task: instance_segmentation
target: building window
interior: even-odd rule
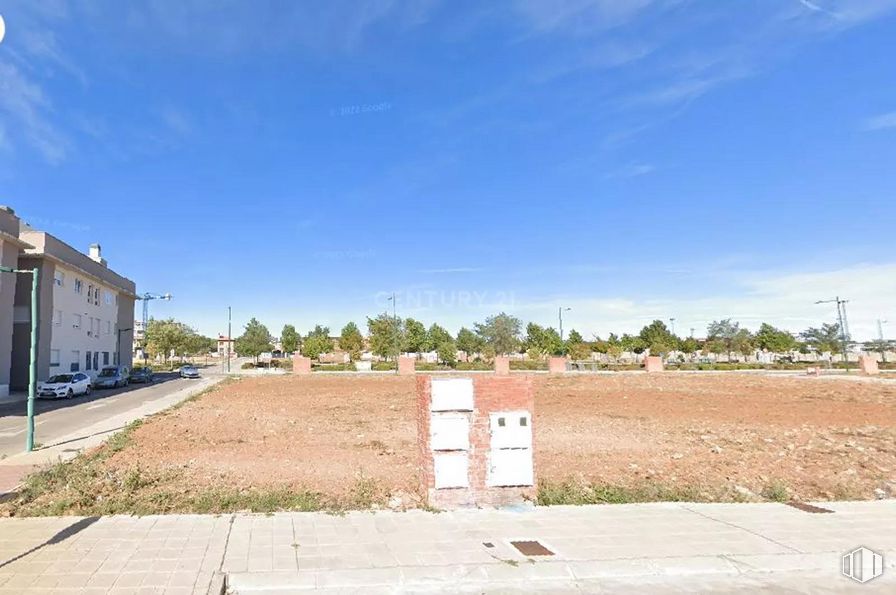
[[[78,329],[82,328],[81,327],[82,319],[81,315],[77,314],[73,314],[73,328]]]
[[[113,295],[111,292],[105,291],[104,294],[104,301],[106,305],[112,305],[114,300],[113,299]]]
[[[50,349],[50,367],[58,367],[60,364],[60,349]]]
[[[80,294],[82,293],[83,285],[82,280],[80,279],[75,279],[74,284],[74,289],[75,293]]]
[[[65,276],[64,272],[56,271],[54,275],[54,284],[57,286],[63,287],[64,285]]]
[[[103,352],[103,365],[109,365],[109,352]]]
[[[71,362],[70,367],[70,372],[78,372],[80,365],[80,351],[74,349],[71,353],[72,364]]]
[[[94,291],[94,302],[93,300],[94,305],[98,306],[99,305],[100,293],[100,289],[97,287]]]
[[[61,326],[62,324],[62,320],[63,314],[61,310],[55,310],[54,315],[54,325],[57,326]]]
[[[111,321],[107,321],[106,324],[105,334],[109,335],[112,331],[111,325]]]
[[[99,352],[94,352],[93,355],[93,368],[96,370],[100,369],[99,368]]]
[[[88,285],[87,296],[87,302],[89,305],[92,301],[93,289],[93,285]]]
[[[92,355],[90,351],[86,351],[85,364],[85,370],[91,370],[92,357],[90,356]]]
[[[119,361],[118,354],[116,353],[114,354],[113,355],[113,365],[119,365]]]

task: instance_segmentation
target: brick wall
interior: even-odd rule
[[[662,372],[664,369],[662,358],[658,356],[649,356],[645,358],[645,368],[648,373]]]
[[[506,356],[496,356],[494,359],[494,370],[496,374],[501,375],[508,375],[510,372],[510,358]]]
[[[311,372],[311,359],[307,357],[302,356],[296,353],[293,357],[293,373],[301,375],[310,374]]]
[[[406,356],[400,356],[398,359],[398,375],[415,375],[415,364],[416,360],[414,357]]]
[[[548,361],[548,369],[549,373],[565,373],[567,370],[567,361],[568,361],[566,357],[550,357]]]
[[[859,357],[859,366],[861,373],[868,375],[875,375],[879,374],[879,366],[876,357],[868,355],[863,355]]]
[[[420,460],[421,492],[426,495],[429,505],[437,508],[448,509],[464,507],[495,507],[535,500],[537,495],[537,478],[533,470],[533,486],[503,487],[491,487],[487,485],[490,445],[490,414],[494,412],[525,410],[529,412],[533,436],[532,452],[534,465],[535,442],[533,377],[529,375],[512,376],[477,376],[473,378],[474,408],[470,415],[469,488],[435,489],[435,480],[433,454],[430,448],[431,392],[432,376],[417,376],[417,401],[418,445]]]

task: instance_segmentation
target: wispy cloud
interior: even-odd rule
[[[66,157],[68,139],[58,130],[51,120],[52,106],[42,87],[26,75],[12,63],[0,60],[0,113],[5,114],[11,124],[7,131],[13,130],[51,163],[59,163]]]
[[[485,269],[476,267],[454,267],[452,268],[442,268],[422,269],[418,271],[418,273],[425,274],[445,274],[468,273],[481,272]]]
[[[651,164],[641,163],[633,163],[617,170],[609,172],[604,175],[604,179],[625,178],[633,178],[647,175],[655,171],[655,166]]]
[[[524,318],[550,322],[559,305],[573,308],[563,321],[587,336],[596,333],[605,337],[608,332],[635,332],[655,318],[665,320],[675,316],[677,331],[685,335],[692,326],[700,337],[710,321],[730,317],[755,330],[763,321],[797,332],[824,322],[833,322],[836,316],[833,308],[813,302],[838,296],[850,299],[848,309],[850,330],[856,340],[866,340],[875,337],[877,318],[890,316],[896,312],[896,263],[880,264],[858,264],[840,269],[802,273],[743,271],[735,275],[740,281],[739,291],[713,295],[711,286],[707,286],[706,296],[699,299],[685,299],[676,297],[615,295],[603,297],[588,297],[569,295],[516,301],[514,313]]]
[[[862,127],[865,130],[871,131],[892,128],[896,128],[896,111],[893,111],[872,117],[865,120]]]

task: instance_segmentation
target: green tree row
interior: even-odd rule
[[[746,354],[758,349],[776,353],[799,350],[807,353],[810,349],[840,353],[840,327],[836,324],[824,324],[820,327],[806,329],[798,337],[764,322],[755,334],[730,319],[715,320],[708,325],[705,340],[699,341],[692,337],[680,337],[671,332],[663,321],[655,320],[642,328],[638,334],[609,335],[605,340],[596,336],[588,342],[574,328],[565,339],[553,328],[530,323],[524,329],[521,319],[502,312],[473,325],[473,330],[463,326],[455,337],[439,324],[427,326],[412,318],[404,319],[383,314],[367,319],[368,347],[373,354],[392,360],[401,353],[437,352],[438,358],[443,363],[454,363],[458,350],[470,354],[479,354],[488,359],[496,355],[525,352],[534,359],[552,355],[567,355],[574,359],[585,359],[593,352],[604,353],[616,358],[624,352],[662,354],[673,352],[693,353],[700,351],[717,354]],[[316,358],[333,350],[335,346],[328,327],[317,325],[303,337],[292,325],[286,324],[281,334],[281,343],[285,353],[299,352],[308,357]],[[273,349],[272,338],[266,327],[253,318],[236,341],[236,351],[242,355],[254,356]],[[350,321],[340,332],[338,346],[355,360],[365,348],[365,340],[356,324]]]

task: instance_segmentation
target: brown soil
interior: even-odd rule
[[[706,499],[750,498],[778,481],[787,486],[790,495],[805,499],[874,498],[874,489],[896,490],[896,383],[740,374],[637,374],[537,377],[535,433],[537,473],[542,481],[559,482],[569,480],[632,487],[647,483],[698,488]],[[139,469],[171,477],[179,490],[199,490],[209,487],[290,487],[337,495],[351,491],[360,479],[372,480],[389,492],[415,493],[417,464],[414,379],[400,377],[320,376],[241,379],[142,425],[129,445],[103,463],[115,470]]]

